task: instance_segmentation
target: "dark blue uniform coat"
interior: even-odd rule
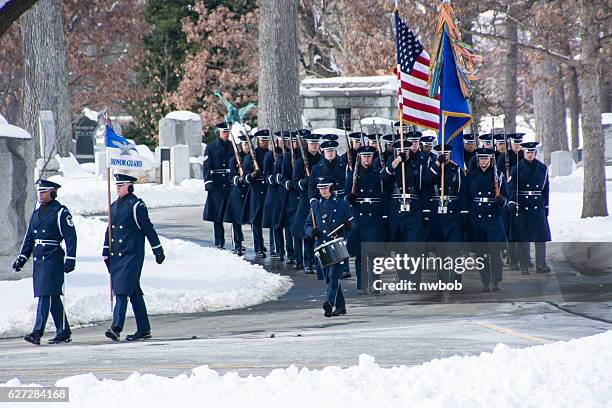
[[[355,203],[351,204],[351,212],[353,217],[347,243],[347,247],[351,256],[359,256],[361,253],[361,242],[380,242],[384,241],[383,219],[384,210],[382,181],[381,180],[380,168],[372,164],[366,168],[361,165],[356,166],[358,173],[355,183],[356,187],[355,192],[356,199]],[[346,178],[345,191],[348,193],[352,191],[353,181],[353,171],[348,170]]]
[[[462,209],[462,204],[467,200],[462,196],[466,194],[466,175],[465,171],[455,164],[451,162],[445,165],[444,172],[444,190],[446,213],[439,213],[442,173],[441,168],[434,163],[428,170],[425,177],[428,183],[435,183],[435,195],[430,198],[431,221],[429,226],[430,238],[430,242],[461,242],[463,235],[461,217],[468,217],[468,211]]]
[[[277,162],[282,165],[282,153],[280,148],[276,148],[277,157],[275,161],[272,151],[269,151],[264,158],[263,175],[267,185],[267,189],[264,202],[264,206],[262,218],[262,227],[267,228],[276,228],[275,215],[281,208],[279,201],[280,187],[275,176],[275,169],[277,166]]]
[[[506,237],[504,227],[502,221],[502,207],[495,200],[495,193],[494,180],[496,175],[493,168],[490,165],[485,172],[478,168],[468,173],[466,180],[466,193],[463,197],[464,203],[462,208],[469,211],[469,239],[473,242],[506,242]],[[502,196],[506,195],[506,189],[503,177],[498,179],[498,185]]]
[[[423,176],[428,169],[427,165],[429,157],[421,151],[411,154],[405,163],[405,194],[410,195],[404,199],[410,206],[409,212],[400,212],[403,201],[401,195],[404,191],[402,187],[402,162],[393,170],[392,163],[395,157],[390,157],[385,168],[381,173],[383,182],[394,185],[391,201],[389,205],[389,239],[393,241],[398,239],[407,242],[423,242],[425,238],[425,232],[423,228],[423,216],[429,216],[430,210],[429,201],[430,191]]]
[[[112,291],[119,295],[130,295],[138,288],[144,259],[144,241],[146,237],[155,255],[157,255],[163,251],[157,234],[149,218],[147,208],[144,202],[133,194],[129,193],[125,196],[116,200],[111,206],[111,225],[112,229],[109,261],[108,265],[111,276]],[[108,238],[108,228],[106,229],[103,256],[108,256],[109,247]]]
[[[510,231],[512,241],[525,242],[542,242],[551,240],[551,236],[548,221],[549,192],[548,171],[546,166],[535,158],[531,163],[521,160],[518,165],[512,168],[508,191],[509,202],[516,203],[518,198],[518,216],[509,216],[512,223]]]
[[[255,170],[254,162],[251,155],[246,155],[243,161],[243,167],[245,174],[245,180],[250,187],[248,193],[248,202],[243,213],[243,221],[246,223],[261,226],[262,222],[265,198],[268,186],[262,172],[254,180],[249,174]],[[270,150],[256,147],[255,152],[255,157],[260,170],[263,171],[262,165],[266,155]]]
[[[291,227],[292,236],[299,238],[308,238],[304,233],[304,227],[307,217],[310,217],[310,206],[308,189],[310,184],[309,180],[303,181],[307,177],[302,157],[296,160],[293,176],[293,188],[300,192],[297,198],[297,207],[295,217]],[[321,159],[321,155],[318,153],[312,156],[309,152],[305,152],[308,161],[309,171],[313,169]]]
[[[238,224],[242,224],[242,214],[246,200],[248,190],[248,186],[244,180],[244,178],[240,179],[240,176],[237,163],[235,157],[232,157],[229,162],[230,166],[230,174],[232,186],[224,216],[224,222]],[[244,159],[245,154],[240,151],[239,156],[240,160]]]
[[[33,213],[21,249],[19,257],[27,259],[33,255],[33,281],[34,297],[62,294],[62,286],[64,282],[64,263],[66,259],[76,260],[77,237],[71,215],[66,207],[54,200],[46,205],[38,207]],[[66,253],[59,243],[65,241]]]
[[[344,188],[346,177],[347,164],[342,160],[337,157],[333,160],[329,161],[323,158],[312,169],[311,176],[308,187],[309,195],[309,200],[321,198],[317,186],[319,176],[320,177],[329,177],[334,180],[333,191],[339,197],[343,198],[345,194]]]
[[[213,189],[207,191],[207,197],[203,215],[204,221],[222,222],[231,189],[230,176],[230,159],[235,156],[230,142],[224,142],[218,138],[210,144],[206,146],[203,165],[203,178],[205,186],[212,183]]]

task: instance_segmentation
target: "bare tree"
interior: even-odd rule
[[[38,118],[40,110],[48,110],[53,112],[55,118],[58,155],[65,156],[71,151],[72,135],[68,81],[67,61],[60,0],[41,0],[23,15],[21,23],[23,47],[24,64],[22,126],[32,134],[35,141],[36,151],[36,157],[40,157],[39,144]]]
[[[259,111],[258,124],[260,128],[269,127],[274,129],[289,128],[297,128],[299,121],[299,62],[297,16],[298,7],[297,0],[262,0],[260,4],[259,51],[260,69],[259,73],[258,90]]]
[[[532,63],[532,70],[534,77],[533,99],[536,128],[536,137],[541,141],[543,149],[543,161],[548,164],[550,161],[550,156],[553,151],[562,150],[568,150],[567,135],[565,123],[565,103],[563,89],[563,85],[559,78],[562,78],[560,65],[548,57],[540,57],[541,61]]]
[[[582,218],[608,215],[607,208],[605,173],[605,160],[603,131],[601,121],[602,107],[601,76],[603,59],[600,54],[600,35],[596,19],[597,6],[595,1],[589,0],[582,0],[578,2],[580,7],[581,35],[581,64],[578,70],[581,95],[581,101],[582,119],[581,124],[584,143],[584,184]]]

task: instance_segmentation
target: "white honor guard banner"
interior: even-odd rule
[[[136,145],[114,132],[110,126],[106,125],[105,132],[106,157],[107,167],[122,170],[148,170],[156,167],[154,160],[143,155],[139,151]]]

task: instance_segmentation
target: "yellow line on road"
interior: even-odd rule
[[[500,333],[510,336],[530,341],[539,344],[547,344],[553,342],[550,340],[544,339],[540,337],[534,336],[527,334],[518,332],[509,328],[505,327],[495,324],[487,322],[479,321],[474,322],[481,326]]]

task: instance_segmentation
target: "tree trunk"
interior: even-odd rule
[[[22,16],[22,34],[24,61],[24,66],[22,126],[32,134],[35,143],[36,157],[40,158],[38,119],[40,110],[48,110],[53,112],[56,126],[56,149],[60,156],[67,156],[72,147],[72,134],[68,84],[67,60],[61,6],[61,0],[41,0]]]
[[[299,68],[298,33],[297,20],[298,0],[261,0],[260,5],[259,45],[260,65],[258,88],[258,124],[259,128],[284,129],[295,129],[300,127]]]
[[[568,146],[565,113],[565,106],[563,86],[558,79],[561,75],[561,71],[559,66],[556,62],[549,58],[543,56],[544,60],[532,63],[532,70],[536,83],[533,92],[534,113],[536,121],[536,137],[542,143],[543,151],[543,160],[545,164],[550,164],[550,155],[553,151],[564,150],[568,150]]]
[[[506,42],[506,50],[504,68],[505,81],[503,106],[504,114],[504,127],[506,133],[516,133],[517,97],[517,82],[518,60],[518,48],[516,44],[518,37],[517,23],[508,18],[505,23],[505,37],[513,40],[515,43]]]
[[[575,67],[568,67],[567,84],[568,82],[568,92],[567,99],[571,122],[570,132],[571,140],[571,149],[574,150],[579,148],[579,128],[580,106],[580,99],[578,87],[578,75]]]
[[[583,141],[584,184],[582,218],[608,215],[605,178],[605,163],[604,136],[601,121],[602,96],[601,91],[602,55],[599,51],[598,31],[592,28],[596,27],[595,16],[595,6],[590,0],[584,0],[579,2],[581,26],[581,64],[578,71],[580,88],[582,116],[581,121]]]

